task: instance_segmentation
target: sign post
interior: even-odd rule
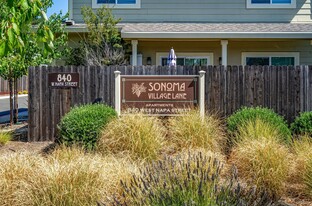
[[[121,100],[120,89],[121,91],[120,86],[121,73],[120,71],[116,71],[114,72],[115,76],[115,109],[119,117],[121,113]]]
[[[199,96],[199,100],[200,98],[199,103],[200,115],[203,119],[205,115],[205,76],[206,72],[202,70],[200,71],[199,72],[199,91],[200,89]]]

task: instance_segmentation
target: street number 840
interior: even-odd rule
[[[71,74],[58,74],[57,79],[58,82],[71,82],[72,78]]]

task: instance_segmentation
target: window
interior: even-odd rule
[[[212,65],[213,54],[211,53],[176,53],[177,58],[176,63],[176,65],[187,66],[203,66]],[[165,66],[168,65],[168,53],[165,53],[161,52],[163,53],[158,53],[156,54],[156,58],[159,59],[159,65]]]
[[[275,66],[288,65],[299,65],[299,53],[297,52],[243,52],[242,55],[242,64],[245,65],[271,65]]]
[[[296,8],[296,0],[247,0],[247,8],[274,8]]]
[[[140,8],[141,4],[141,0],[92,0],[92,8],[99,8],[105,5],[110,8],[125,9],[136,9]]]

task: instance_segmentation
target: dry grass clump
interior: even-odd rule
[[[170,118],[168,125],[170,136],[170,140],[174,145],[174,146],[177,151],[182,150],[186,148],[204,148],[210,150],[214,152],[220,152],[222,151],[226,141],[223,129],[222,128],[221,121],[213,115],[206,115],[202,119],[198,110],[194,110],[181,116]]]
[[[298,139],[294,140],[294,141],[292,145],[292,149],[294,153],[294,156],[292,164],[291,179],[292,180],[298,183],[303,183],[303,176],[306,170],[307,164],[310,159],[312,159],[312,138],[308,136],[303,136]]]
[[[135,114],[124,115],[119,118],[115,119],[108,124],[102,132],[98,142],[98,151],[104,154],[116,154],[120,153],[129,154],[132,158],[137,159],[144,159],[149,160],[158,158],[160,151],[164,145],[165,139],[164,140],[165,131],[163,126],[159,119],[153,117],[149,117],[139,113]]]
[[[0,132],[0,146],[3,145],[4,145],[12,139],[12,134],[11,132],[1,131]]]
[[[289,172],[289,152],[287,148],[274,139],[270,139],[262,138],[263,139],[258,139],[243,141],[238,144],[233,150],[231,157],[231,161],[237,166],[239,175],[249,183],[249,184],[257,186],[258,191],[265,191],[273,198],[278,198],[284,193],[285,185]]]
[[[0,158],[0,205],[8,205],[12,206],[19,205],[56,205],[60,206],[75,205],[95,205],[104,197],[120,191],[119,180],[130,178],[136,172],[137,168],[129,159],[125,158],[104,157],[98,154],[86,153],[83,149],[75,148],[61,147],[51,154],[44,157],[37,154],[18,153],[11,155],[6,155]]]
[[[306,169],[304,173],[303,179],[304,179],[305,188],[305,192],[312,200],[312,158],[310,158],[306,165]]]
[[[33,205],[32,198],[28,198],[31,196],[30,190],[32,182],[36,180],[38,176],[42,175],[38,171],[41,165],[42,165],[43,159],[37,155],[27,152],[20,153],[12,153],[4,154],[0,156],[0,205],[5,206]]]
[[[312,185],[312,171],[310,167],[311,167],[312,155],[312,138],[308,136],[303,136],[298,139],[294,140],[293,145],[292,143],[292,148],[294,155],[293,155],[291,171],[291,175],[289,179],[291,183],[300,184],[297,187],[295,192],[299,194],[304,194],[308,195],[312,197],[311,187]],[[309,188],[310,186],[310,190],[309,192]]]
[[[270,123],[266,122],[262,119],[256,118],[255,120],[246,122],[241,125],[239,125],[236,133],[234,142],[238,143],[241,141],[246,141],[256,139],[274,139],[281,142],[283,141],[283,136],[281,135],[276,127]]]
[[[131,172],[135,167],[126,159],[118,159],[111,157],[102,157],[101,155],[97,154],[86,153],[83,149],[75,148],[62,147],[47,157],[48,165],[41,168],[43,174],[33,187],[32,191],[34,204],[37,205],[96,205],[96,202],[117,190],[119,179],[129,177],[131,176]]]

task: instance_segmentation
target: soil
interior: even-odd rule
[[[27,123],[24,123],[20,124],[11,126],[5,125],[0,125],[0,130],[9,131],[13,131],[14,133],[13,141],[8,142],[6,145],[0,146],[0,155],[6,153],[11,153],[25,151],[29,151],[41,154],[50,152],[56,145],[56,143],[52,142],[27,142]],[[312,206],[312,200],[311,200],[304,196],[294,196],[291,191],[289,191],[287,196],[282,197],[279,205],[282,206]],[[296,190],[298,186],[294,185],[292,185],[290,190],[294,191]]]
[[[4,145],[0,146],[0,154],[6,153],[17,152],[25,151],[29,151],[37,153],[44,153],[55,147],[55,143],[47,141],[43,142],[27,142],[27,127],[28,127],[27,123],[19,123],[21,124],[16,124],[11,126],[7,125],[1,125],[0,128],[3,131],[12,131],[13,133],[13,140]]]

